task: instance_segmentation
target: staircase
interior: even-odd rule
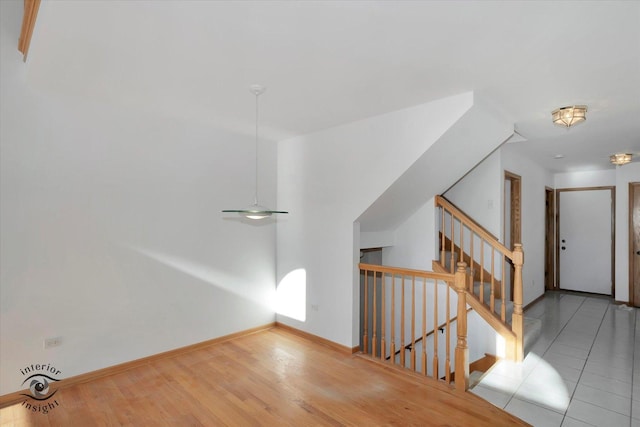
[[[515,242],[513,250],[506,248],[498,239],[454,205],[441,196],[436,196],[435,205],[438,212],[439,230],[439,260],[432,261],[434,271],[453,271],[459,260],[464,261],[467,266],[467,291],[469,295],[468,302],[473,309],[505,339],[505,357],[515,361],[522,361],[524,354],[524,322],[522,308],[522,269],[524,258],[521,244]],[[511,274],[513,278],[513,286],[508,289],[506,284]]]
[[[539,319],[523,316],[523,339],[524,355],[531,346],[541,334],[542,323]],[[491,288],[492,284],[490,275],[484,275],[483,280],[477,277],[471,277],[473,273],[471,268],[467,267],[467,271],[468,277],[473,278],[473,295],[479,300],[483,302],[491,300]],[[503,301],[505,306],[505,315],[506,321],[510,326],[514,307],[513,301],[506,298],[501,298],[501,285],[499,280],[494,279],[494,312],[496,316],[501,316]],[[451,271],[451,258],[455,261],[453,265],[456,265],[459,258],[459,252],[454,252],[452,257],[450,251],[444,250],[445,267],[442,267],[439,261],[433,261],[433,270],[440,272],[447,272]],[[473,377],[474,370],[470,373]],[[468,260],[466,254],[464,258]],[[472,386],[474,381],[471,381]]]
[[[442,196],[436,196],[436,207],[440,209],[440,260],[433,261],[433,271],[453,271],[452,262],[454,266],[460,258],[468,265],[474,268],[468,267],[469,288],[477,300],[489,308],[491,313],[500,318],[506,326],[511,326],[515,307],[514,298],[519,292],[520,306],[522,308],[522,275],[521,271],[524,258],[521,244],[514,244],[514,250],[510,251],[501,244],[498,239],[454,205]],[[520,361],[528,348],[533,344],[540,335],[542,325],[540,320],[522,316],[522,356],[511,359]],[[513,289],[508,289],[501,279],[511,273],[513,267]],[[514,254],[520,252],[521,264],[519,269],[515,269]],[[516,282],[520,285],[516,293]],[[459,244],[455,244],[457,234]]]
[[[523,316],[522,301],[522,269],[524,258],[521,244],[514,244],[513,250],[508,249],[487,231],[444,198],[437,195],[435,202],[440,230],[438,236],[440,244],[439,259],[433,261],[433,272],[365,264],[361,264],[361,348],[362,352],[382,361],[451,383],[455,381],[455,387],[464,390],[474,385],[488,368],[486,360],[492,360],[489,354],[484,362],[472,363],[468,360],[467,335],[467,317],[469,310],[474,310],[504,341],[503,357],[518,362],[522,361],[526,346],[531,345],[540,333],[541,325],[539,319],[528,319]],[[513,286],[506,286],[512,280]]]

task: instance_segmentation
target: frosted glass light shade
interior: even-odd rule
[[[552,113],[552,119],[554,124],[568,128],[572,126],[586,121],[587,106],[583,105],[577,105],[575,106],[569,106],[556,109]]]
[[[616,153],[618,154],[611,155],[610,158],[610,162],[615,165],[621,166],[631,162],[632,158],[632,154],[626,153]]]
[[[221,212],[228,213],[238,213],[239,215],[252,220],[259,220],[264,219],[269,217],[273,214],[288,214],[288,211],[278,211],[270,209],[260,205],[255,204],[245,209],[233,210],[224,210]]]

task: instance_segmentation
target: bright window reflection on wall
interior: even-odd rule
[[[495,355],[499,358],[506,358],[506,342],[504,338],[498,333],[495,334],[496,338],[496,346]]]
[[[276,309],[277,313],[300,321],[306,321],[306,270],[301,268],[292,271],[285,276],[280,282],[277,288],[276,296],[277,300],[277,304]]]

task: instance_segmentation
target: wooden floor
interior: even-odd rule
[[[347,425],[367,426],[384,425],[457,426],[502,426],[527,424],[471,394],[455,392],[442,383],[415,377],[358,356],[347,355],[277,328],[275,328],[154,362],[122,373],[61,389],[48,402],[55,398],[59,405],[46,414],[30,411],[19,403],[0,410],[1,426],[304,426]]]

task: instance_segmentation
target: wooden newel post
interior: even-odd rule
[[[514,293],[513,297],[514,309],[512,317],[512,330],[516,336],[516,361],[521,362],[524,357],[524,349],[523,310],[523,292],[522,269],[524,261],[524,256],[521,243],[515,243],[513,253],[514,275]]]
[[[455,351],[455,386],[456,390],[465,392],[468,388],[469,382],[469,362],[468,357],[467,334],[466,285],[467,282],[466,263],[459,261],[455,276],[454,283],[458,298],[457,311],[457,343]]]

